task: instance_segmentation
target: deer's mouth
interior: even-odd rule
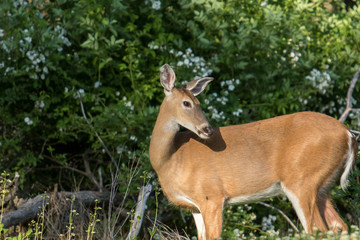
[[[214,129],[210,126],[206,126],[202,128],[201,129],[197,128],[197,134],[200,138],[204,139],[208,139],[213,135],[214,131]]]

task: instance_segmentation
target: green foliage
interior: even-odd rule
[[[360,7],[346,8],[343,3],[334,1],[335,12],[324,7],[325,0],[304,1],[298,0],[262,1],[258,0],[224,1],[211,0],[119,1],[115,0],[41,1],[3,0],[0,4],[0,166],[2,170],[17,171],[22,175],[22,186],[26,191],[34,182],[49,187],[57,183],[65,190],[75,188],[91,189],[96,187],[87,175],[77,175],[69,169],[87,170],[84,161],[88,161],[91,171],[101,171],[105,186],[111,184],[110,171],[112,162],[96,135],[100,135],[115,160],[120,159],[120,192],[125,191],[131,165],[135,159],[140,161],[140,171],[151,171],[147,151],[152,130],[163,94],[159,79],[159,67],[168,62],[175,68],[179,85],[196,77],[212,76],[216,79],[203,95],[199,97],[211,124],[217,126],[243,123],[303,110],[318,111],[337,117],[344,111],[347,87],[354,73],[360,69]],[[255,207],[251,209],[233,207],[225,212],[225,236],[235,229],[247,234],[251,232],[258,234],[262,218],[269,215],[268,210]],[[355,170],[347,193],[335,187],[333,194],[341,210],[353,209],[358,215],[360,190],[355,180],[360,174]],[[160,196],[150,204],[151,213],[157,216],[175,210],[165,204],[166,200]],[[360,112],[351,114],[347,122],[350,128],[359,129]],[[286,209],[288,214],[295,217],[287,200],[279,199],[273,203]],[[286,231],[286,223],[277,215],[276,228]],[[136,198],[137,190],[134,183],[130,190],[130,198]],[[174,216],[171,224],[183,226],[179,216]],[[359,101],[359,83],[353,94],[355,100]],[[142,184],[139,175],[136,183]],[[359,107],[359,102],[354,102],[354,107]],[[79,106],[83,101],[84,111]],[[125,206],[134,206],[131,201]],[[256,220],[251,217],[255,212]],[[151,236],[155,233],[152,227]]]

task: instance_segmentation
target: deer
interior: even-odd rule
[[[358,148],[356,138],[346,126],[330,116],[314,112],[299,112],[244,124],[212,128],[205,116],[196,97],[200,94],[213,79],[209,77],[194,80],[179,88],[175,87],[175,71],[166,63],[160,69],[160,82],[164,90],[165,96],[160,108],[152,133],[149,149],[150,162],[157,175],[163,192],[169,201],[175,205],[191,211],[196,225],[198,239],[209,240],[220,238],[222,230],[223,207],[228,204],[252,203],[280,195],[285,195],[291,203],[306,233],[313,234],[316,228],[321,231],[339,231],[348,230],[347,224],[343,221],[334,208],[329,191],[339,176],[341,187],[345,190],[348,185],[348,177],[356,161]],[[181,132],[180,127],[186,128]]]

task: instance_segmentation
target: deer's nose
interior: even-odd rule
[[[204,128],[203,126],[203,131],[206,135],[210,137],[214,132],[214,129],[210,126],[205,126]]]

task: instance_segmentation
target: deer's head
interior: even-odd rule
[[[172,120],[176,121],[176,123],[184,127],[193,132],[203,139],[208,139],[212,135],[214,131],[208,122],[200,106],[200,103],[196,97],[198,95],[204,90],[208,83],[214,79],[207,77],[194,80],[188,83],[182,88],[176,88],[175,85],[176,76],[173,70],[169,65],[166,64],[160,68],[160,81],[163,87],[166,96],[164,102],[167,107],[167,113],[171,115]]]

